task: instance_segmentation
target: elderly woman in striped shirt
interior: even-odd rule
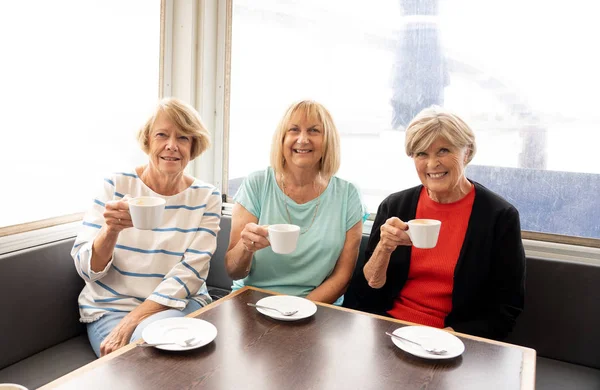
[[[140,337],[144,327],[160,318],[184,316],[211,302],[205,283],[209,268],[209,260],[216,249],[221,207],[221,197],[217,188],[183,173],[187,163],[202,153],[210,144],[209,134],[196,111],[190,106],[176,99],[168,98],[161,101],[153,114],[138,134],[140,145],[149,158],[148,163],[129,172],[115,174],[104,180],[103,189],[84,218],[82,231],[78,234],[72,252],[77,271],[86,283],[79,297],[80,320],[87,324],[88,337],[97,356],[105,355]],[[127,200],[129,196],[149,196],[162,198],[167,202],[161,227],[151,230],[138,230],[133,227]]]

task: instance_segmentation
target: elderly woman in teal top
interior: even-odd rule
[[[246,285],[251,285],[289,295],[299,296],[320,302],[341,304],[355,266],[362,235],[362,225],[365,212],[358,189],[350,183],[334,176],[340,166],[340,144],[339,135],[330,114],[321,104],[311,101],[301,101],[289,107],[275,132],[271,149],[271,167],[251,174],[247,177],[235,197],[230,242],[225,258],[227,272],[234,281],[232,288],[236,290]],[[271,249],[267,236],[267,225],[283,223],[298,225],[301,229],[296,250],[288,255],[275,254]]]

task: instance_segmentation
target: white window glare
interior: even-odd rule
[[[2,194],[0,205],[0,227],[23,223],[85,211],[92,203],[95,189],[100,188],[104,176],[115,171],[130,169],[145,160],[134,138],[159,96],[160,0],[53,0],[3,2],[0,14],[0,46],[3,52],[0,67],[0,93],[2,148],[0,155],[0,171]]]
[[[466,175],[505,197],[520,210],[523,230],[600,239],[600,209],[596,193],[600,185],[600,165],[596,161],[596,150],[600,140],[600,117],[595,96],[600,87],[600,58],[589,44],[600,32],[595,16],[600,12],[600,4],[582,0],[566,3],[542,1],[415,0],[383,0],[366,4],[361,0],[233,0],[229,166],[229,193],[232,197],[246,174],[268,166],[271,136],[287,105],[305,98],[321,101],[331,112],[342,136],[342,164],[338,176],[357,182],[372,213],[386,195],[419,184],[412,160],[404,154],[404,128],[418,111],[432,104],[442,105],[461,116],[476,132],[479,149]]]

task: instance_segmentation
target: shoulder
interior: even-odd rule
[[[360,208],[365,215],[366,213],[366,207],[363,202],[361,190],[358,185],[350,181],[345,180],[335,176],[332,176],[329,180],[327,187],[323,194],[323,198],[335,204],[337,204],[344,209],[349,208],[353,210]]]
[[[238,203],[242,204],[245,208],[252,212],[251,208],[255,206],[255,214],[256,216],[260,207],[260,203],[265,195],[269,193],[273,187],[274,177],[274,171],[269,166],[269,168],[248,174],[238,186],[235,192],[234,200]]]
[[[415,213],[420,193],[423,185],[419,185],[414,187],[390,194],[379,205],[377,212],[376,220],[382,221],[388,217],[392,216],[396,216],[404,220],[408,220],[414,218],[414,213]]]
[[[240,185],[239,190],[245,191],[253,193],[257,193],[271,187],[271,183],[275,181],[275,174],[271,167],[263,170],[253,172],[249,174],[245,177]]]
[[[422,184],[414,187],[397,192],[391,194],[382,201],[382,205],[385,205],[392,208],[401,207],[408,203],[411,204],[418,198],[421,192]]]
[[[104,181],[116,187],[117,185],[121,186],[130,184],[138,180],[139,178],[137,174],[133,168],[132,170],[128,171],[124,171],[114,172],[104,177]]]
[[[353,182],[340,178],[336,176],[332,176],[330,179],[330,185],[332,185],[336,188],[345,191],[360,192],[359,187],[358,185]]]
[[[501,196],[481,184],[471,180],[471,181],[475,187],[475,204],[479,204],[492,212],[499,213],[507,212],[514,213],[518,213],[517,209],[509,202]]]
[[[220,190],[212,184],[203,181],[197,178],[194,178],[194,180],[192,184],[189,188],[192,190],[198,190],[199,193],[204,193],[208,192],[212,194],[213,195],[220,195]]]
[[[267,169],[252,172],[246,177],[245,181],[249,183],[261,183],[271,179],[274,178],[274,172],[272,167],[265,168]]]
[[[129,180],[135,180],[139,179],[139,177],[134,168],[133,170],[127,171],[114,172],[112,175],[116,177],[118,177]]]

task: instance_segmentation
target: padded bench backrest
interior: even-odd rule
[[[559,261],[537,258],[527,258],[525,309],[519,317],[515,328],[506,341],[536,349],[539,356],[550,358],[600,369],[600,266],[581,262]]]
[[[77,299],[85,283],[76,272],[70,252],[75,238],[71,238],[40,246],[14,252],[0,256],[0,369],[80,334],[86,329],[79,322],[79,316]],[[221,222],[221,230],[218,236],[218,246],[212,262],[207,282],[209,286],[230,290],[232,283],[225,270],[224,257],[228,244],[231,226],[231,217],[223,216]]]
[[[77,298],[85,283],[76,272],[70,253],[74,239],[66,239],[60,241],[24,250],[14,252],[0,256],[0,369],[43,350],[83,333],[84,327],[78,321],[79,317]]]
[[[0,256],[0,369],[80,334],[86,329],[80,324],[77,299],[84,285],[83,281],[76,272],[70,252],[75,239],[71,238],[52,243],[14,252]],[[232,283],[225,270],[224,257],[228,245],[231,226],[231,216],[223,216],[221,220],[221,230],[218,236],[218,246],[212,262],[207,282],[209,286],[230,290]]]
[[[49,347],[81,334],[85,328],[78,322],[77,298],[84,284],[76,272],[70,254],[74,239],[67,239],[56,242],[0,256],[0,362],[0,369]],[[600,312],[600,266],[585,263],[558,261],[528,257],[525,310],[518,319],[515,329],[506,341],[536,349],[540,356],[596,368],[600,368]],[[218,247],[211,261],[211,266],[207,282],[208,286],[229,290],[232,283],[225,270],[224,257],[228,245],[231,227],[231,216],[223,216],[221,220],[221,230],[218,236]],[[364,264],[364,252],[369,236],[363,235],[358,265]]]
[[[217,248],[211,260],[209,273],[207,280],[207,285],[210,287],[215,287],[226,290],[231,290],[232,280],[228,275],[225,268],[225,255],[229,242],[231,227],[231,216],[223,215],[220,224],[220,232],[218,233]]]

